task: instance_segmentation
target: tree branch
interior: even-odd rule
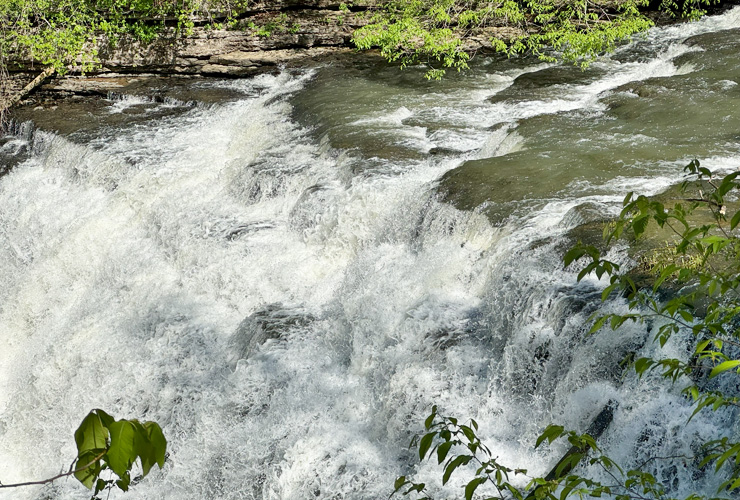
[[[0,488],[10,488],[34,485],[42,485],[50,483],[58,479],[72,475],[78,472],[83,471],[91,467],[107,453],[108,449],[105,449],[89,463],[79,468],[65,472],[44,480],[27,482],[10,484],[4,484],[0,483]]]
[[[27,95],[42,83],[55,72],[55,67],[48,67],[41,72],[37,77],[16,94],[5,101],[0,103],[0,115],[22,100]]]

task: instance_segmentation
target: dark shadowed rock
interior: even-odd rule
[[[233,361],[247,358],[258,348],[270,340],[278,340],[283,338],[292,330],[305,327],[315,320],[313,316],[298,308],[294,308],[280,303],[275,303],[267,305],[262,309],[246,317],[240,324],[232,337],[232,344],[234,348]]]

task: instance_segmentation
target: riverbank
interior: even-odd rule
[[[32,96],[16,100],[25,105],[34,105],[72,96],[107,95],[112,92],[125,92],[138,86],[142,80],[161,77],[176,78],[209,77],[246,77],[283,68],[299,67],[360,57],[372,59],[381,58],[376,51],[356,51],[352,40],[353,34],[371,21],[380,4],[379,0],[363,0],[349,5],[335,0],[311,0],[299,3],[282,0],[269,0],[251,5],[233,18],[229,29],[224,29],[219,15],[192,19],[193,25],[187,33],[172,27],[166,29],[150,43],[141,42],[132,37],[124,37],[113,43],[104,37],[99,39],[94,50],[100,63],[91,70],[72,65],[68,74],[48,77],[35,88]],[[472,56],[494,52],[491,39],[510,41],[526,34],[522,28],[512,25],[478,27],[470,30],[463,40],[464,51]],[[43,66],[21,61],[10,61],[7,68],[10,74],[0,83],[0,104],[18,96],[22,89],[41,74]],[[676,19],[656,10],[643,13],[656,25],[675,23]],[[710,14],[720,13],[736,2],[730,1],[712,7]]]
[[[333,54],[349,51],[351,34],[363,23],[363,14],[371,2],[359,3],[353,10],[340,9],[340,2],[319,0],[315,2],[304,2],[300,8],[287,2],[273,0],[252,5],[235,19],[230,29],[219,29],[219,17],[194,19],[192,27],[185,32],[174,27],[167,28],[150,43],[139,41],[132,36],[122,37],[114,43],[102,36],[94,48],[99,64],[83,73],[81,66],[72,65],[66,75],[48,79],[40,89],[45,94],[53,93],[59,96],[101,94],[120,89],[132,75],[244,77],[273,69],[279,64],[300,63]],[[7,61],[8,76],[0,83],[0,102],[15,95],[44,69],[41,65],[19,60]]]

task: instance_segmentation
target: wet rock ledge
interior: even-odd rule
[[[353,5],[352,10],[340,8],[341,3],[334,0],[305,0],[298,4],[289,0],[275,0],[250,6],[251,10],[240,15],[237,25],[232,29],[211,29],[203,19],[187,37],[173,31],[148,45],[130,41],[100,47],[99,54],[103,67],[100,72],[137,73],[218,76],[243,76],[284,63],[313,58],[341,50],[349,50],[353,31],[368,23],[369,11],[377,0],[367,0]]]

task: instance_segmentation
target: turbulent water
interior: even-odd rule
[[[39,129],[26,124],[0,142],[0,157],[8,171],[0,181],[0,479],[6,483],[45,478],[67,468],[75,452],[72,432],[89,409],[102,408],[115,416],[158,421],[169,441],[169,461],[133,488],[127,497],[154,499],[387,499],[397,475],[415,473],[441,495],[460,496],[464,473],[442,488],[440,471],[430,463],[419,466],[407,444],[435,403],[446,414],[478,420],[481,436],[502,463],[544,475],[564,448],[533,449],[538,433],[550,422],[583,431],[610,398],[619,402],[612,424],[599,440],[608,454],[630,467],[652,456],[692,455],[697,442],[738,432],[731,413],[701,415],[684,425],[692,410],[679,391],[658,378],[623,375],[618,362],[631,351],[646,356],[656,350],[641,324],[587,338],[588,316],[597,309],[622,310],[623,302],[599,304],[601,283],[589,278],[578,284],[573,269],[562,270],[562,256],[576,227],[617,213],[625,192],[656,193],[680,179],[682,166],[696,156],[709,168],[729,171],[740,163],[740,9],[698,23],[657,29],[583,71],[529,60],[482,60],[470,71],[439,83],[420,80],[423,70],[403,72],[368,63],[285,72],[253,79],[192,83],[192,95],[221,96],[208,104],[185,99],[111,98],[92,110],[72,104],[37,113]],[[722,479],[697,473],[681,461],[654,461],[653,472],[676,495],[713,491]],[[87,493],[75,480],[0,493],[0,498],[78,499]],[[670,355],[687,357],[686,342],[677,338],[666,346]]]

